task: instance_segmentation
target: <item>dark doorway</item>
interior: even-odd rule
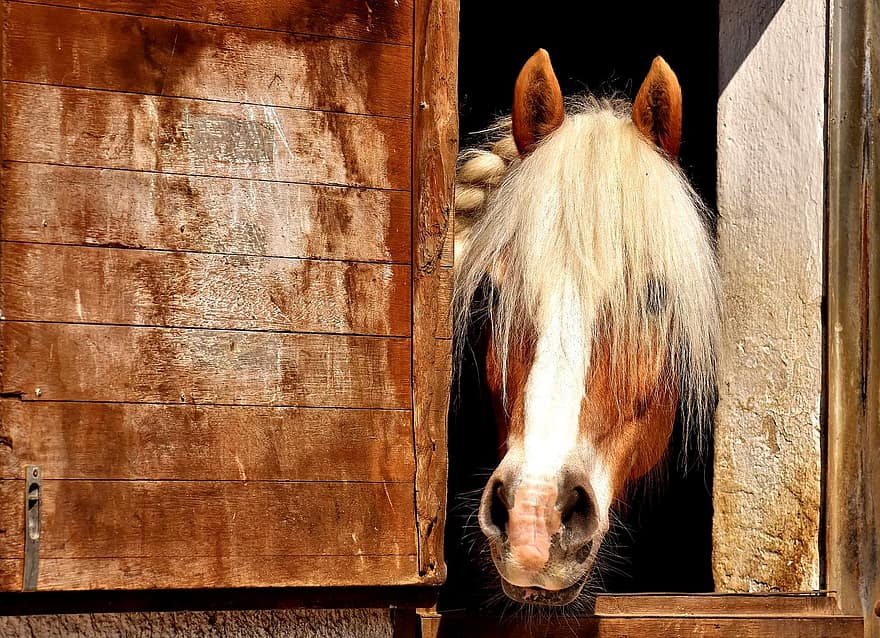
[[[522,5],[494,0],[461,3],[459,82],[461,146],[465,148],[482,142],[481,130],[509,111],[514,81],[522,64],[539,48],[547,48],[566,97],[586,90],[601,95],[622,95],[633,98],[655,55],[662,55],[677,74],[683,90],[683,136],[680,159],[682,167],[710,208],[715,207],[716,109],[718,90],[718,15],[716,3],[574,3],[550,2]],[[689,456],[688,468],[683,468],[679,426],[665,467],[636,489],[617,512],[622,522],[613,539],[615,558],[607,564],[602,577],[607,592],[655,591],[696,592],[714,590],[711,569],[712,479],[711,440],[703,457]],[[446,546],[449,578],[441,598],[442,609],[490,607],[500,588],[487,555],[479,550],[483,543],[473,515],[480,490],[497,461],[496,434],[482,379],[483,344],[480,327],[475,325],[455,382],[449,427],[450,479]]]

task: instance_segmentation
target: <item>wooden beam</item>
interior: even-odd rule
[[[31,4],[8,3],[5,15],[5,80],[191,98],[212,99],[268,105],[410,118],[411,49],[404,47],[346,39],[322,38],[259,30],[201,24]]]
[[[323,0],[319,3],[312,0],[213,0],[209,3],[194,3],[187,0],[91,0],[42,0],[42,4],[80,8],[214,24],[241,26],[290,33],[298,33],[404,44],[410,44],[412,40],[412,22],[413,0],[372,0],[368,3],[359,3],[348,0]]]
[[[415,4],[415,25],[413,99],[413,154],[412,173],[413,195],[413,379],[413,401],[416,459],[416,504],[419,538],[419,571],[426,582],[443,582],[446,571],[443,555],[443,532],[445,519],[447,466],[446,427],[451,376],[451,342],[448,338],[451,322],[451,288],[442,284],[450,278],[449,269],[443,266],[444,255],[453,242],[453,188],[458,136],[457,100],[458,2],[454,0],[417,0]]]
[[[6,320],[153,326],[404,336],[410,333],[410,266],[228,255],[211,255],[131,249],[61,246],[24,243],[3,243],[0,258],[0,282],[4,296],[3,312]]]
[[[411,482],[414,476],[410,411],[226,406],[20,401],[16,399],[0,399],[0,478],[20,479],[26,464],[41,465],[44,476],[55,479],[88,479],[354,481]]]
[[[620,638],[630,636],[681,638],[709,637],[714,638],[835,638],[862,638],[862,619],[857,617],[776,618],[684,617],[594,617],[568,618],[563,616],[553,619],[535,618],[531,620],[501,622],[497,619],[443,618],[440,625],[439,638]]]
[[[877,118],[880,90],[880,6],[873,0],[831,3],[828,103],[827,222],[827,327],[826,350],[827,382],[827,459],[825,501],[825,567],[827,587],[837,590],[845,612],[863,614],[866,620],[866,637],[880,638],[880,621],[876,611],[880,602],[880,560],[877,543],[880,533],[880,347],[880,213],[880,126]]]
[[[214,253],[381,262],[410,263],[410,194],[406,192],[296,184],[260,180],[201,177],[122,170],[88,168],[11,162],[1,169],[4,192],[0,231],[4,240],[42,243],[152,249]]]
[[[7,82],[5,86],[5,160],[274,181],[409,190],[411,175],[410,121],[405,119],[259,106],[248,104],[150,96]]]
[[[411,349],[408,339],[330,335],[17,322],[0,322],[3,350],[0,392],[30,400],[162,403],[361,408],[411,408]]]

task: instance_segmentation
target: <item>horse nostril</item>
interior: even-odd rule
[[[503,482],[497,481],[494,485],[492,490],[490,506],[490,519],[492,523],[502,535],[505,531],[509,517],[509,506],[503,490]]]
[[[569,498],[563,503],[562,512],[561,511],[563,524],[568,525],[574,522],[576,518],[582,519],[586,523],[591,517],[593,510],[590,499],[583,487],[577,487],[569,494]]]

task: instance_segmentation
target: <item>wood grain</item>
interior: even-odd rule
[[[534,619],[529,622],[515,621],[502,623],[494,618],[445,618],[441,620],[439,636],[443,638],[531,638],[537,636],[544,638],[620,638],[630,636],[643,636],[671,638],[688,637],[741,638],[862,638],[862,619],[853,617],[777,618],[683,617],[653,617],[631,618],[598,617]]]
[[[843,611],[865,616],[865,638],[880,638],[880,552],[877,545],[880,534],[880,347],[880,163],[880,123],[877,118],[880,88],[880,27],[876,2],[866,1],[832,5],[830,13],[826,174],[827,211],[825,351],[826,463],[824,480],[824,568],[828,585],[838,591]]]
[[[180,561],[192,557],[262,557],[265,564],[274,557],[355,556],[362,554],[407,555],[416,553],[412,489],[405,483],[346,483],[203,481],[85,481],[44,479],[41,500],[41,564],[43,559],[169,557]],[[21,530],[23,498],[12,498],[0,503],[0,528]],[[23,534],[17,533],[0,544],[1,558],[21,558]],[[19,488],[21,480],[8,482]]]
[[[419,0],[415,6],[413,127],[413,316],[417,318],[413,326],[413,404],[417,463],[416,474],[416,506],[419,530],[419,570],[426,582],[443,582],[446,571],[443,555],[443,533],[445,516],[447,463],[446,446],[446,423],[451,375],[451,348],[445,339],[450,333],[450,288],[443,285],[445,269],[441,267],[446,244],[452,244],[453,188],[457,148],[457,97],[458,3],[452,0]]]
[[[713,616],[786,617],[821,617],[841,614],[836,596],[823,593],[796,593],[774,594],[767,593],[741,594],[698,593],[694,594],[601,594],[597,596],[593,612],[600,616]]]
[[[0,398],[0,478],[20,478],[26,464],[40,464],[45,477],[53,479],[127,479],[345,481],[412,481],[415,473],[410,411],[400,410],[358,410],[81,403],[30,402]]]
[[[261,106],[114,93],[102,91],[10,83],[5,86],[6,111],[4,159],[43,163],[141,170],[172,173],[409,190],[411,174],[411,134],[408,120]]]
[[[251,27],[271,30],[406,44],[412,43],[412,22],[413,0],[372,0],[368,3],[359,3],[348,0],[255,0],[213,0],[209,3],[193,3],[186,0],[152,0],[148,3],[141,0],[43,0],[42,4],[83,8],[217,24]]]
[[[5,18],[5,47],[3,77],[7,80],[151,94],[410,118],[411,112],[411,52],[410,48],[367,42],[302,36],[259,30],[223,27],[49,6],[7,3]]]
[[[184,560],[175,558],[135,558],[41,559],[38,591],[105,590],[148,590],[257,587],[304,587],[389,586],[416,583],[417,560],[415,555],[389,556],[348,556],[273,557],[269,560],[256,560],[251,557],[189,557]],[[21,560],[0,559],[0,590],[21,591]]]
[[[143,250],[5,243],[0,258],[0,282],[4,296],[3,311],[6,319],[82,323],[341,333],[406,336],[410,330],[410,270],[408,266],[161,252]]]
[[[410,263],[410,194],[401,192],[314,186],[261,181],[169,175],[117,170],[11,163],[3,167],[3,214],[0,218],[0,233],[4,239],[33,242],[163,249],[185,251]]]
[[[31,399],[62,401],[206,403],[214,404],[378,408],[410,408],[410,345],[407,339],[226,331],[12,322],[0,323],[0,340],[4,343],[1,392]]]

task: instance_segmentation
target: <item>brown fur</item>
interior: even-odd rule
[[[515,143],[520,155],[524,156],[534,150],[538,143],[562,124],[565,116],[563,98],[559,84],[551,65],[549,56],[544,49],[540,49],[525,63],[515,83],[512,116],[512,131]]]
[[[673,158],[678,158],[681,137],[682,115],[682,97],[680,85],[675,74],[662,57],[657,56],[654,60],[648,74],[642,84],[633,104],[632,121],[642,134]]]
[[[679,397],[677,383],[671,376],[666,365],[656,353],[644,353],[640,356],[622,356],[613,353],[606,339],[602,347],[596,349],[592,358],[591,373],[586,382],[586,393],[581,405],[580,430],[603,455],[604,460],[612,471],[615,497],[622,497],[627,484],[646,474],[660,462],[668,447]],[[491,339],[486,360],[487,382],[493,399],[502,457],[506,451],[508,438],[512,441],[521,441],[525,432],[524,409],[525,388],[534,356],[534,343],[522,343],[517,351],[511,351],[507,371],[507,409],[504,408],[501,368]],[[617,359],[626,362],[622,376],[614,364]]]

